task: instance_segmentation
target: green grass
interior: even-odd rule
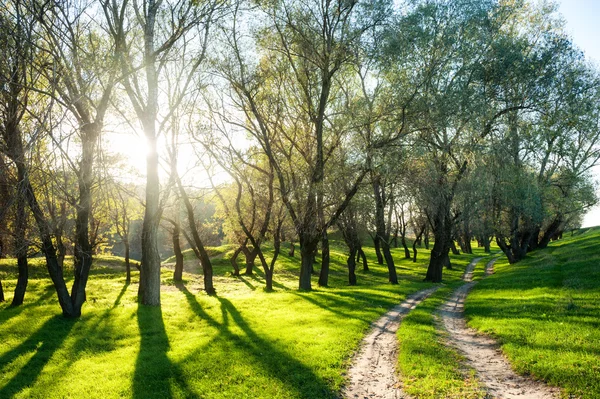
[[[452,259],[454,270],[445,270],[446,282],[431,296],[425,300],[404,318],[397,333],[399,341],[398,369],[401,375],[403,388],[405,392],[418,398],[481,398],[486,397],[474,375],[474,372],[461,366],[462,358],[455,350],[445,345],[444,340],[444,335],[440,330],[436,317],[437,309],[444,303],[454,290],[463,284],[460,279],[468,263],[475,257],[484,257],[476,266],[473,275],[474,280],[478,280],[483,276],[486,262],[492,258],[479,249],[474,248],[474,255],[462,255]]]
[[[215,257],[226,254],[235,250],[237,246],[234,244],[224,244],[224,245],[213,247],[205,247],[209,257]],[[183,251],[184,261],[196,261],[197,259],[195,254],[191,248]],[[175,256],[173,255],[162,262],[167,263],[175,263]]]
[[[565,239],[552,243],[548,249],[535,252],[516,265],[510,265],[504,260],[497,261],[495,268],[496,273],[478,284],[468,298],[466,304],[466,313],[470,326],[493,336],[501,343],[503,352],[507,355],[516,371],[564,388],[564,395],[591,399],[600,397],[600,228],[595,228],[579,232],[571,238],[568,233]]]
[[[366,248],[371,270],[357,272],[359,286],[347,287],[346,256],[341,244],[332,242],[330,288],[318,288],[308,293],[297,291],[299,259],[280,255],[275,275],[275,292],[265,293],[262,274],[258,266],[252,276],[231,277],[228,256],[215,259],[215,285],[219,295],[211,297],[201,292],[202,278],[199,274],[184,273],[184,285],[173,285],[171,270],[162,269],[162,309],[139,306],[136,301],[138,272],[134,268],[132,285],[125,285],[124,268],[112,258],[99,257],[90,276],[87,301],[81,319],[75,321],[63,319],[41,259],[32,261],[30,282],[24,305],[18,308],[8,308],[16,281],[14,260],[0,260],[0,271],[8,301],[0,306],[0,397],[33,398],[162,398],[167,397],[238,398],[335,398],[339,395],[351,357],[372,321],[410,294],[431,285],[422,281],[425,273],[428,251],[420,250],[418,263],[400,258],[404,251],[394,250],[400,282],[397,286],[388,285],[386,267],[375,264],[374,249]],[[449,281],[458,280],[465,265],[456,263],[456,270],[446,275]],[[70,260],[67,260],[65,275],[70,275]]]

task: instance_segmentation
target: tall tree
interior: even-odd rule
[[[213,20],[218,1],[196,2],[190,1],[148,0],[143,2],[136,0],[102,0],[102,6],[108,23],[109,33],[116,39],[123,85],[143,130],[147,145],[145,211],[142,232],[142,259],[138,299],[142,304],[160,306],[160,260],[157,237],[161,215],[158,142],[159,135],[170,119],[176,107],[185,95],[186,89],[191,83],[195,72],[205,59],[204,57],[209,28]],[[168,65],[172,63],[175,50],[190,34],[197,35],[196,29],[200,31],[199,36],[201,43],[195,43],[199,55],[186,70],[187,74],[181,77],[183,83],[177,97],[169,100],[170,105],[165,115],[160,113],[159,89],[160,78]]]

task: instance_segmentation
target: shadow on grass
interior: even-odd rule
[[[229,300],[220,297],[216,299],[220,302],[223,322],[219,322],[204,311],[194,295],[184,286],[178,287],[185,296],[191,310],[212,327],[218,330],[220,338],[236,344],[236,349],[243,351],[245,356],[249,357],[271,376],[292,389],[302,398],[337,398],[336,393],[329,388],[325,381],[300,361],[279,349],[256,333],[245,320],[237,309]],[[244,336],[233,333],[230,329],[230,319],[243,331]],[[212,345],[218,345],[217,341],[213,341]]]
[[[22,305],[15,307],[11,306],[7,306],[0,315],[0,323],[4,323],[12,318],[17,316],[22,313],[25,309],[39,305],[45,301],[51,298],[56,292],[53,286],[49,285],[44,290],[43,294],[37,298],[34,302],[27,302]],[[32,294],[30,292],[29,296]]]
[[[21,356],[25,355],[29,352],[34,352],[33,356],[26,363],[15,376],[10,379],[0,390],[0,397],[5,398],[13,397],[23,389],[33,384],[39,376],[43,369],[57,349],[59,349],[77,321],[72,319],[66,319],[61,316],[54,316],[44,323],[44,325],[17,347],[3,354],[0,358],[0,365],[6,366]]]
[[[167,354],[170,348],[169,342],[162,315],[161,307],[146,306],[139,304],[137,313],[137,317],[141,340],[133,378],[133,398],[174,398],[173,385],[185,392],[185,397],[192,398],[200,398],[191,389],[187,383],[179,366],[171,361]]]

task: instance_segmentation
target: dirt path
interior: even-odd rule
[[[374,323],[371,332],[363,339],[360,351],[356,354],[349,372],[349,383],[342,393],[345,399],[397,399],[409,397],[400,390],[396,373],[397,351],[398,344],[396,334],[402,317],[433,293],[439,287],[433,287],[418,292],[410,296],[403,302],[392,309]]]
[[[488,337],[479,334],[474,330],[467,327],[464,318],[464,302],[468,293],[476,282],[472,282],[472,272],[480,257],[472,261],[467,268],[463,279],[466,283],[455,291],[449,301],[445,303],[441,309],[440,313],[444,327],[449,333],[449,343],[460,351],[466,359],[466,364],[476,370],[479,379],[484,384],[489,395],[494,398],[511,399],[543,399],[558,398],[559,390],[516,374],[512,369],[509,363],[499,349],[495,341]],[[493,273],[493,267],[497,258],[486,264],[486,276]]]

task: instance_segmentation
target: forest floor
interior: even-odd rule
[[[469,362],[469,354],[453,345],[452,327],[446,333],[441,308],[452,299],[462,305],[455,293],[463,293],[465,274],[478,281],[466,298],[464,320],[479,333],[459,340],[476,341],[483,333],[496,341],[493,351],[505,355],[509,362],[501,369],[512,369],[519,375],[561,387],[562,398],[600,398],[600,229],[591,229],[551,244],[549,249],[536,252],[517,265],[510,265],[501,257],[494,266],[497,272],[485,278],[485,265],[493,258],[477,248],[474,255],[452,256],[453,270],[444,270],[444,284],[423,283],[429,252],[420,248],[417,263],[405,258],[402,248],[393,251],[401,284],[388,285],[386,267],[377,264],[373,248],[366,248],[370,270],[357,272],[359,286],[348,287],[345,248],[341,243],[332,241],[332,264],[329,287],[317,287],[315,274],[313,292],[297,291],[299,259],[282,254],[275,273],[275,292],[265,292],[261,269],[255,268],[252,275],[231,276],[230,247],[219,247],[214,255],[216,296],[204,295],[202,277],[193,271],[184,273],[184,284],[173,283],[171,269],[162,269],[162,308],[137,306],[137,270],[133,271],[132,284],[125,284],[121,258],[98,257],[88,284],[88,301],[79,320],[64,320],[41,259],[31,259],[30,282],[24,306],[10,309],[9,305],[16,280],[14,260],[0,260],[0,274],[8,302],[0,304],[0,397],[24,398],[167,398],[340,398],[375,398],[372,392],[351,391],[355,385],[367,390],[366,381],[350,367],[364,354],[393,371],[380,381],[396,397],[433,398],[465,398],[506,397],[490,388],[475,364]],[[366,336],[372,347],[360,346]],[[469,264],[473,267],[472,274],[465,273]],[[383,324],[372,324],[384,316]],[[72,268],[67,261],[65,275]],[[464,318],[461,310],[455,318]],[[486,257],[476,264],[472,260]]]

